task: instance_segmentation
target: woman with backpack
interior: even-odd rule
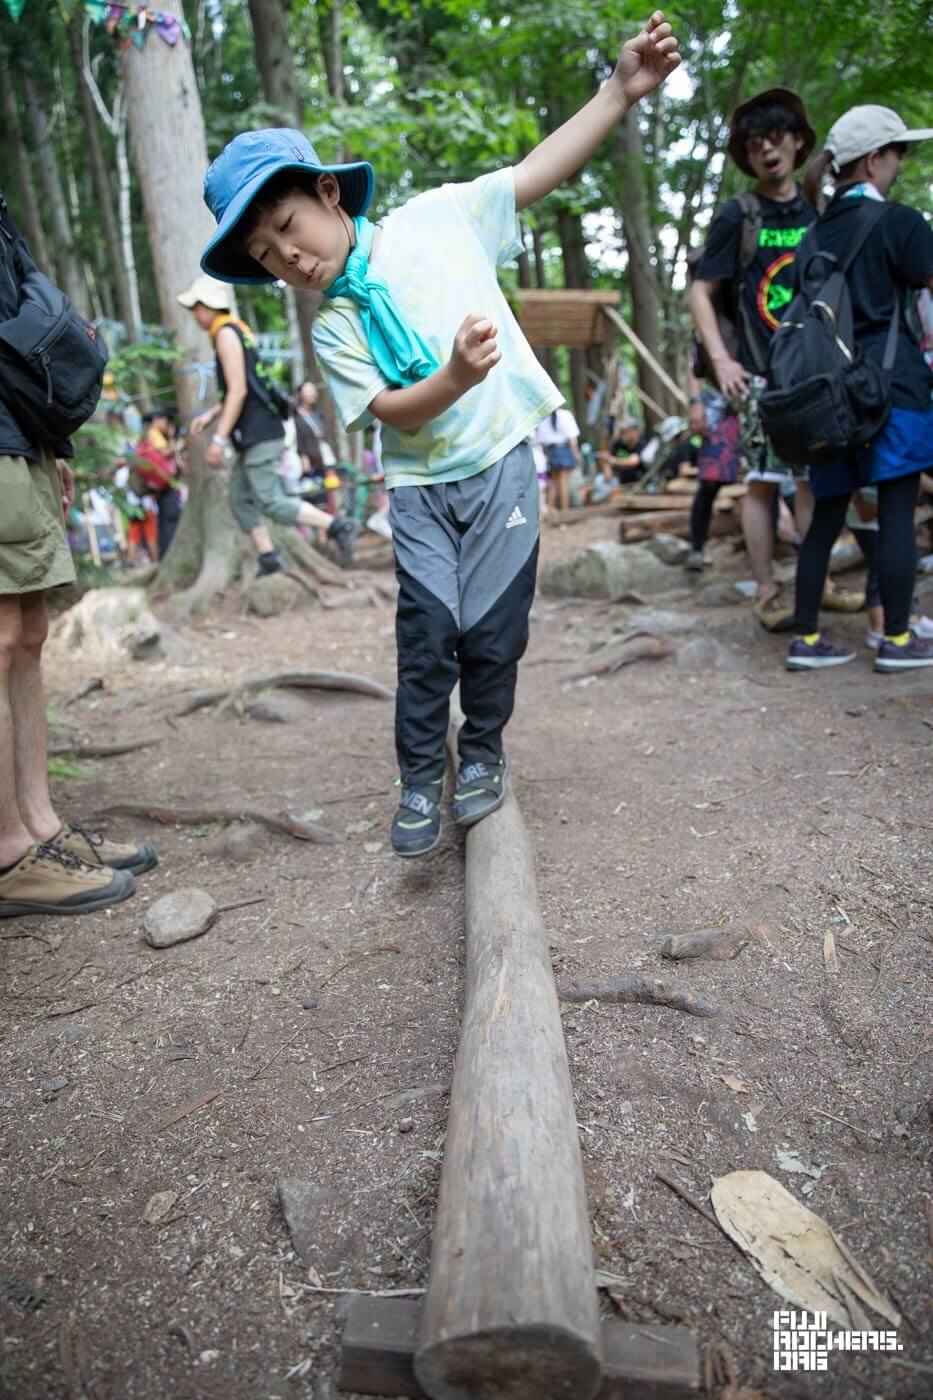
[[[533,441],[545,451],[548,468],[548,487],[547,504],[549,509],[566,510],[571,505],[570,486],[571,474],[574,468],[582,466],[579,448],[579,429],[573,414],[566,408],[557,408],[536,428]]]
[[[819,631],[818,612],[832,547],[842,528],[851,495],[861,487],[877,487],[878,513],[877,571],[884,616],[884,635],[873,662],[876,672],[895,672],[933,665],[933,643],[912,633],[909,623],[916,567],[915,510],[921,473],[933,467],[933,372],[907,322],[906,309],[920,288],[933,287],[933,230],[918,211],[887,201],[910,143],[933,137],[933,129],[909,130],[894,110],[871,104],[850,109],[834,124],[827,137],[822,168],[832,165],[836,192],[813,230],[812,245],[797,262],[799,286],[814,251],[831,254],[841,266],[858,238],[864,238],[845,276],[853,317],[855,359],[881,370],[889,407],[883,425],[867,446],[848,450],[840,458],[810,465],[815,504],[813,520],[799,555],[794,632],[786,663],[789,670],[811,670],[840,665],[854,659],[854,651],[831,644]],[[872,205],[885,205],[872,221]]]
[[[266,520],[322,528],[336,545],[341,563],[346,567],[352,560],[355,524],[344,516],[333,516],[283,490],[278,468],[284,441],[283,419],[289,406],[262,377],[259,359],[249,328],[231,315],[231,287],[203,274],[176,301],[191,312],[214,343],[220,403],[191,420],[191,437],[199,437],[209,425],[216,424],[206,454],[207,467],[215,469],[231,463],[230,502],[234,518],[242,531],[249,534],[258,552],[260,575],[282,571],[285,566],[271,539]]]

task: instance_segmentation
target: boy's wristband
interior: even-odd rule
[[[228,447],[230,441],[228,437],[216,433],[212,435],[211,442],[222,447]]]

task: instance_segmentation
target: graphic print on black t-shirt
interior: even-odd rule
[[[769,341],[793,295],[793,266],[797,248],[817,215],[799,193],[791,201],[779,202],[757,195],[761,207],[762,223],[756,255],[742,278],[743,315],[739,320],[739,360],[749,371],[760,372],[766,358]],[[730,200],[713,222],[703,256],[696,270],[697,279],[729,284],[733,282],[738,261],[742,227],[742,211],[736,200]],[[757,356],[748,342],[748,330],[753,334]]]

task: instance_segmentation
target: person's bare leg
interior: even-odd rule
[[[302,502],[296,520],[297,524],[310,526],[327,531],[335,519],[332,515],[308,502]]]
[[[558,477],[559,501],[559,509],[566,510],[570,508],[570,471],[562,470]]]
[[[0,595],[0,795],[0,868],[14,865],[35,841],[22,819],[16,795],[15,736],[14,723],[9,690],[10,676],[22,626],[19,595]]]
[[[742,524],[745,541],[758,591],[758,598],[765,601],[777,592],[772,573],[773,537],[772,504],[777,487],[775,483],[753,480],[748,482],[748,488],[743,503]]]
[[[265,525],[260,525],[250,530],[250,536],[254,546],[258,554],[268,553],[274,549],[269,530]]]
[[[798,538],[802,542],[809,530],[812,521],[814,505],[814,499],[812,489],[809,482],[798,481],[796,485],[794,508],[794,514]]]
[[[15,786],[20,816],[33,841],[48,840],[60,831],[62,824],[52,805],[48,784],[48,749],[46,711],[40,671],[42,649],[48,632],[48,617],[44,592],[35,592],[20,596],[22,628],[10,673],[9,692],[14,734]]]

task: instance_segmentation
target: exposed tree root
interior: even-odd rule
[[[317,671],[282,671],[261,676],[232,687],[199,690],[191,693],[174,713],[178,716],[183,716],[202,708],[260,690],[274,687],[291,688],[306,688],[357,693],[380,699],[393,699],[393,691],[369,678],[346,673]]]
[[[272,813],[260,809],[225,807],[175,808],[158,801],[148,803],[118,803],[99,810],[98,816],[117,815],[143,817],[167,825],[199,825],[215,822],[231,823],[240,821],[256,823],[272,831],[288,835],[296,839],[323,844],[337,844],[340,838],[337,833],[317,823],[303,820],[286,812]]]
[[[306,571],[319,583],[345,589],[355,586],[345,573],[320,550],[303,537],[294,526],[287,526],[270,523],[270,534],[277,549],[297,568]]]
[[[593,676],[612,674],[624,666],[643,659],[659,660],[671,655],[674,650],[673,644],[667,639],[644,633],[635,633],[625,638],[620,647],[609,657],[600,662],[595,662],[565,679],[578,680]]]
[[[683,983],[631,976],[623,976],[604,983],[576,981],[558,990],[561,1000],[572,1002],[595,1000],[613,1003],[659,1005],[703,1017],[711,1017],[718,1014],[718,1009],[695,994]]]
[[[144,738],[106,743],[98,743],[93,741],[58,739],[51,742],[48,749],[49,754],[55,756],[67,754],[88,757],[101,757],[116,756],[154,746],[162,742],[162,736],[150,736]]]

